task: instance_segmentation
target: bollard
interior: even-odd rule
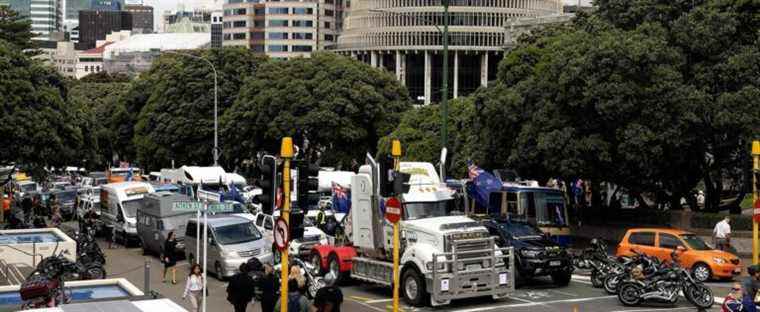
[[[146,258],[145,262],[144,277],[144,292],[146,295],[150,293],[151,289],[150,288],[150,259]]]

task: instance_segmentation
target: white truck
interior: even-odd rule
[[[486,228],[468,217],[454,213],[452,193],[441,181],[432,164],[420,162],[400,162],[400,171],[411,175],[408,192],[399,196],[403,206],[403,214],[400,223],[400,293],[410,305],[417,306],[429,304],[433,306],[445,305],[456,299],[487,296],[497,299],[507,297],[514,289],[514,255],[511,248],[498,248]],[[379,167],[371,156],[367,154],[367,162],[351,180],[351,195],[352,207],[348,217],[351,225],[345,227],[349,242],[343,246],[319,245],[313,248],[310,260],[314,265],[343,279],[350,277],[357,280],[391,286],[392,276],[392,225],[384,219],[380,203],[385,200],[379,194]]]

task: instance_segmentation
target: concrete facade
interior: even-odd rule
[[[344,30],[338,39],[337,51],[368,63],[376,67],[381,67],[396,73],[396,77],[409,88],[412,99],[427,104],[439,101],[442,97],[442,92],[443,8],[438,0],[356,0],[351,2],[351,7],[344,24]],[[494,79],[498,62],[503,56],[507,41],[505,27],[509,25],[509,20],[522,17],[533,17],[562,14],[563,2],[559,0],[449,0],[449,97],[465,96]]]

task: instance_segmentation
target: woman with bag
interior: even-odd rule
[[[189,295],[190,301],[194,311],[198,312],[202,303],[203,297],[203,278],[202,269],[199,264],[194,264],[191,268],[191,272],[188,276],[184,292],[181,299],[186,299]]]
[[[166,274],[170,269],[172,273],[172,284],[176,284],[176,267],[175,269],[176,261],[176,244],[177,246],[176,237],[174,231],[170,231],[164,244],[162,260],[164,264],[163,277],[163,282],[166,283]]]

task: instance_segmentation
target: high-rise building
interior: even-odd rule
[[[63,15],[62,0],[0,0],[0,5],[4,5],[8,6],[13,10],[19,12],[20,16],[31,19],[31,30],[38,35],[34,39],[44,40],[51,38],[52,34],[62,31],[63,27]]]
[[[139,5],[134,5],[128,4],[123,7],[124,12],[125,11],[130,13],[126,15],[126,21],[124,21],[125,27],[137,33],[152,33],[154,28],[154,22],[153,7],[149,6]]]
[[[99,10],[104,11],[108,10],[113,11],[120,11],[124,4],[124,0],[91,0],[90,5],[90,9],[95,10]]]
[[[79,50],[85,50],[95,48],[97,40],[104,40],[109,33],[124,30],[129,30],[124,23],[127,12],[107,10],[83,10],[79,12],[79,41],[76,48]]]
[[[377,67],[382,67],[396,74],[397,79],[406,86],[413,99],[426,104],[439,101],[442,97],[443,35],[443,9],[440,1],[400,0],[353,0],[337,45],[337,52],[356,58]],[[510,20],[522,17],[533,17],[563,14],[563,0],[527,0],[515,1],[493,0],[449,0],[450,5],[449,50],[449,98],[467,95],[495,78],[498,62],[503,56],[507,38],[505,28]]]
[[[161,32],[168,33],[209,33],[211,30],[211,16],[214,11],[211,11],[203,9],[196,9],[192,11],[179,10],[174,12],[170,11],[165,12],[162,17],[161,26],[160,25]]]
[[[309,56],[312,51],[332,48],[336,44],[341,23],[338,17],[342,17],[343,2],[332,0],[274,1],[245,1],[229,0],[224,5],[224,46],[245,46],[257,52],[265,53],[271,57],[280,58],[287,58],[299,56]]]
[[[223,45],[223,15],[222,11],[216,11],[212,13],[211,20],[211,48],[221,48]]]

